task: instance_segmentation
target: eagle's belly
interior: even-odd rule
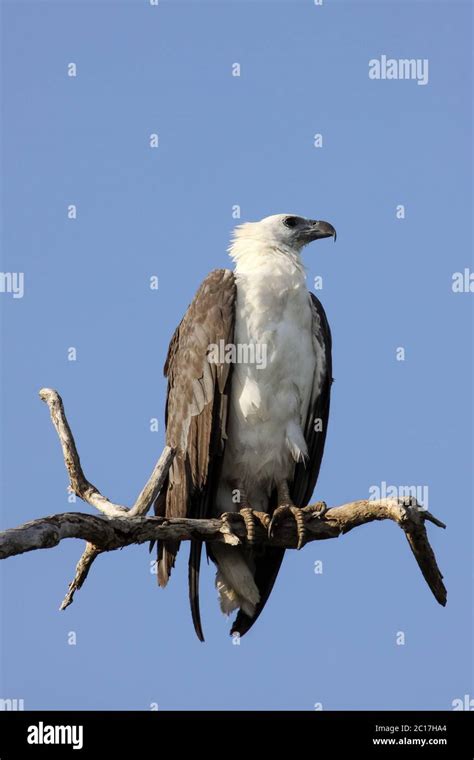
[[[231,497],[238,480],[242,484],[252,508],[266,511],[270,492],[280,480],[292,478],[295,464],[307,454],[303,431],[308,410],[316,367],[316,358],[312,333],[312,314],[307,288],[299,272],[289,288],[283,288],[273,272],[272,278],[259,290],[253,282],[250,288],[239,282],[238,290],[234,342],[237,348],[237,361],[233,369],[228,426],[228,436],[217,502],[220,508],[231,511],[239,508],[239,503]],[[249,349],[247,357],[255,361],[239,361],[239,346],[258,346],[253,352]],[[285,287],[289,274],[285,273]]]

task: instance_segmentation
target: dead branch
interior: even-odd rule
[[[108,516],[137,516],[146,514],[152,506],[162,487],[175,454],[174,450],[166,445],[148,480],[131,509],[125,507],[112,502],[101,494],[96,487],[87,480],[83,472],[73,435],[66,417],[62,400],[56,390],[44,388],[39,391],[39,396],[48,406],[52,422],[59,437],[66,467],[70,480],[69,489],[80,498],[95,507]],[[95,559],[101,552],[92,544],[88,543],[78,563],[75,576],[61,605],[62,610],[72,603],[75,591],[81,587],[86,578],[90,568]]]
[[[98,555],[102,553],[103,550],[88,542],[84,551],[80,558],[76,568],[75,576],[69,585],[68,591],[63,601],[60,606],[60,610],[64,610],[73,602],[75,591],[81,588],[86,579],[92,564]]]
[[[201,519],[150,517],[145,516],[162,487],[174,456],[174,451],[168,447],[164,449],[148,481],[130,510],[107,499],[85,478],[70,427],[65,416],[62,400],[57,392],[50,389],[43,389],[39,395],[48,405],[53,423],[60,439],[71,488],[81,498],[104,513],[100,516],[77,513],[63,513],[37,519],[0,533],[0,560],[36,549],[50,548],[67,538],[81,538],[88,542],[76,568],[76,573],[61,607],[65,609],[73,600],[75,591],[82,586],[93,562],[100,553],[159,539],[186,541],[191,539],[209,542],[218,541],[236,545],[248,541],[244,522],[234,521],[230,524],[225,518]],[[378,500],[358,500],[327,510],[323,517],[315,517],[310,506],[303,510],[307,536],[305,542],[335,538],[371,521],[390,519],[401,527],[424,577],[437,601],[445,606],[447,593],[426,530],[427,521],[445,529],[444,524],[423,508],[412,498],[389,498]],[[265,544],[291,549],[297,546],[295,523],[291,518],[282,520],[269,538],[267,529],[268,517],[262,513],[257,513],[255,540],[257,544]]]
[[[101,494],[96,487],[87,480],[83,472],[73,435],[65,415],[63,403],[59,394],[54,389],[42,388],[39,393],[40,398],[48,405],[52,422],[58,435],[62,448],[65,463],[70,479],[70,490],[80,498],[108,516],[138,515],[147,513],[155,499],[166,477],[170,465],[174,456],[174,451],[169,447],[165,447],[147,483],[141,492],[131,510],[121,505],[115,504]]]

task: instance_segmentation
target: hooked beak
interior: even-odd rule
[[[335,242],[337,235],[335,228],[329,223],[325,221],[319,220],[309,220],[309,227],[307,232],[308,242],[310,242],[319,239],[333,236]]]

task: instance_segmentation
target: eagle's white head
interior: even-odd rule
[[[276,214],[264,218],[257,222],[245,223],[236,227],[234,231],[229,252],[232,259],[237,262],[244,256],[257,256],[261,254],[268,254],[273,251],[280,254],[286,254],[292,257],[299,254],[303,246],[315,240],[333,236],[336,240],[336,230],[331,224],[325,221],[309,219],[291,214]]]

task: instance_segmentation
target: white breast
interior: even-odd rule
[[[295,462],[307,454],[303,431],[315,375],[317,358],[312,332],[312,312],[303,270],[298,258],[272,252],[268,255],[262,255],[248,267],[238,266],[236,271],[237,291],[236,319],[234,341],[237,346],[261,346],[254,353],[261,363],[237,362],[233,369],[227,444],[219,500],[219,504],[229,499],[229,485],[224,483],[232,478],[241,477],[253,509],[266,509],[268,496],[278,479],[291,478]],[[223,508],[233,509],[228,502]]]

